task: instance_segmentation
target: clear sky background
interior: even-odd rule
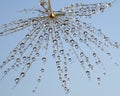
[[[92,80],[88,80],[84,75],[77,64],[77,63],[68,66],[71,66],[69,67],[71,71],[69,74],[71,75],[71,83],[70,87],[72,92],[71,91],[70,96],[120,96],[120,67],[116,67],[111,61],[104,60],[104,64],[106,65],[106,69],[107,75],[102,77],[102,82],[100,86],[98,86],[96,80],[93,78]],[[111,8],[106,9],[104,13],[99,13],[94,16],[88,21],[92,23],[92,25],[103,30],[103,33],[107,34],[110,37],[114,40],[120,42],[120,29],[119,31],[120,25],[120,0],[117,0],[113,5]],[[17,11],[18,11],[25,8],[38,8],[39,6],[39,0],[0,0],[0,25],[5,23],[9,23],[11,21],[15,20],[20,17],[25,17],[25,14],[21,13],[17,13]],[[11,89],[14,84],[13,78],[10,78],[11,76],[17,73],[11,73],[2,81],[0,81],[0,96],[33,96],[31,90],[34,86],[35,82],[31,79],[35,78],[34,75],[35,70],[36,72],[36,67],[33,66],[30,70],[31,70],[26,77],[26,78],[21,81],[14,91]],[[47,63],[47,68],[46,72],[45,72],[41,83],[35,96],[65,96],[64,91],[59,82],[56,67],[51,58],[48,65]],[[3,37],[0,37],[0,64],[7,57],[9,53],[17,44],[24,36],[27,32],[22,31],[18,33]],[[61,8],[70,4],[73,4],[77,2],[82,3],[89,3],[106,2],[110,2],[110,0],[51,0],[54,9],[56,10]],[[120,50],[115,51],[114,49],[114,54],[115,58],[120,58]],[[37,62],[33,64],[36,64],[40,62]],[[111,51],[113,51],[112,48]]]

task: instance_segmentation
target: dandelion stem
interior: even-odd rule
[[[51,5],[50,0],[48,0],[48,2],[50,10],[50,17],[53,18],[55,17],[55,15],[52,10],[52,6]]]

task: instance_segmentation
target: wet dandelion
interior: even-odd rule
[[[70,77],[69,79],[68,68],[68,64],[70,63],[74,63],[74,58],[72,58],[73,53],[75,57],[79,62],[79,63],[84,70],[85,73],[90,80],[91,76],[91,72],[95,73],[96,77],[96,80],[98,80],[98,84],[100,84],[101,79],[97,73],[95,72],[94,67],[100,65],[103,67],[103,73],[105,76],[104,67],[104,66],[98,54],[94,48],[94,47],[98,49],[102,52],[106,54],[111,60],[112,58],[111,51],[110,53],[107,49],[111,47],[112,48],[120,48],[120,44],[111,40],[110,38],[103,34],[101,30],[94,27],[93,28],[91,24],[88,24],[80,19],[84,17],[88,18],[95,14],[99,12],[104,12],[105,9],[111,7],[111,6],[113,2],[107,3],[86,4],[82,4],[76,3],[76,4],[65,7],[58,11],[53,11],[51,5],[50,0],[46,1],[47,0],[40,0],[40,4],[41,8],[39,9],[26,9],[22,11],[27,12],[39,12],[39,16],[24,19],[20,19],[7,24],[2,25],[0,28],[0,37],[14,33],[30,27],[30,32],[24,37],[3,62],[0,66],[0,71],[3,71],[3,76],[0,78],[1,80],[12,70],[22,67],[18,77],[14,78],[15,84],[14,88],[17,86],[20,81],[24,78],[34,62],[40,58],[37,57],[41,57],[41,64],[40,73],[36,81],[37,83],[34,88],[33,91],[34,92],[36,91],[40,82],[41,82],[42,76],[45,70],[45,65],[47,62],[48,57],[47,57],[49,45],[50,46],[52,47],[51,52],[52,50],[51,55],[55,60],[59,78],[61,85],[64,89],[66,94],[70,93],[69,83]],[[45,53],[41,55],[41,50]],[[82,45],[86,47],[86,49],[83,48]],[[89,53],[86,52],[86,50],[89,50]],[[6,68],[6,71],[1,69]],[[117,64],[117,61],[113,63]],[[7,66],[9,63],[9,67]]]

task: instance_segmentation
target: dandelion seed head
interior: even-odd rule
[[[51,58],[53,57],[55,61],[55,65],[57,69],[58,74],[58,78],[66,94],[70,93],[70,88],[69,83],[70,85],[69,69],[68,67],[70,63],[75,63],[73,62],[78,61],[83,70],[87,77],[87,78],[91,79],[91,74],[95,74],[95,76],[94,76],[98,82],[99,85],[101,81],[101,78],[97,72],[96,72],[95,68],[100,65],[103,67],[102,71],[104,71],[104,65],[98,53],[95,49],[99,50],[111,59],[112,57],[113,59],[111,52],[107,49],[112,48],[120,48],[120,44],[117,42],[112,41],[110,38],[103,34],[101,30],[94,27],[90,24],[88,24],[81,19],[81,18],[86,17],[91,17],[95,14],[100,12],[104,12],[106,8],[111,7],[112,3],[113,2],[107,3],[85,4],[81,4],[77,3],[63,8],[61,10],[55,11],[52,8],[52,4],[51,6],[50,0],[46,1],[47,0],[40,0],[40,6],[43,8],[38,9],[24,10],[27,11],[38,11],[40,14],[40,16],[33,17],[24,19],[20,19],[7,24],[3,24],[0,28],[0,37],[7,35],[9,35],[27,28],[31,27],[30,32],[25,35],[25,36],[18,44],[10,53],[8,57],[4,60],[0,66],[0,71],[4,72],[2,77],[1,75],[1,79],[5,79],[3,78],[12,70],[20,69],[19,75],[15,78],[15,84],[14,88],[18,85],[20,81],[24,78],[37,59],[38,61],[40,57],[41,59],[40,64],[39,75],[37,79],[36,80],[36,84],[33,90],[34,93],[37,89],[39,84],[42,80],[43,74],[46,70],[45,66],[48,60],[48,58],[47,54],[51,54]],[[48,52],[49,47],[52,47],[51,52]],[[101,70],[99,71],[105,75],[106,74],[105,72],[101,72]]]

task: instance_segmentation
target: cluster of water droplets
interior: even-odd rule
[[[64,7],[61,11],[60,10],[58,15],[56,12],[56,16],[55,18],[51,18],[48,16],[41,16],[24,19],[20,19],[16,21],[14,21],[8,24],[5,24],[0,27],[0,36],[8,35],[26,28],[31,27],[30,31],[19,43],[10,53],[8,57],[4,60],[2,64],[0,64],[0,69],[3,73],[3,74],[0,79],[2,80],[10,71],[20,69],[19,75],[15,78],[14,77],[15,83],[14,88],[16,87],[21,80],[25,77],[32,65],[37,59],[38,61],[38,57],[41,57],[41,65],[38,78],[37,78],[35,87],[34,87],[33,91],[34,93],[37,89],[40,82],[41,82],[42,76],[45,70],[45,65],[48,59],[47,54],[49,54],[48,49],[50,45],[52,48],[50,52],[51,56],[55,59],[58,75],[61,85],[64,89],[67,95],[70,91],[69,84],[70,80],[69,73],[68,69],[69,63],[73,63],[77,60],[82,68],[84,72],[89,79],[91,78],[91,74],[93,73],[95,77],[98,82],[98,84],[100,84],[101,78],[95,69],[96,66],[101,65],[103,69],[103,70],[99,71],[105,75],[104,65],[95,49],[95,48],[98,49],[106,55],[111,59],[113,58],[111,54],[108,49],[111,47],[116,48],[120,48],[120,44],[111,40],[110,38],[103,34],[101,30],[94,27],[93,28],[91,24],[87,24],[86,22],[82,22],[80,19],[81,16],[90,16],[94,14],[99,11],[102,12],[107,8],[111,6],[111,3],[99,3],[97,4],[78,4],[72,5],[68,7]],[[73,55],[75,56],[73,59]],[[116,61],[115,64],[117,63]]]
[[[60,10],[63,12],[65,12],[66,15],[71,16],[71,15],[74,16],[86,17],[90,17],[95,14],[99,12],[104,12],[105,9],[109,7],[111,7],[112,3],[116,2],[114,0],[113,2],[107,3],[103,3],[89,4],[84,4],[80,3],[82,4],[76,3],[77,4],[72,4],[69,6],[65,7]]]

